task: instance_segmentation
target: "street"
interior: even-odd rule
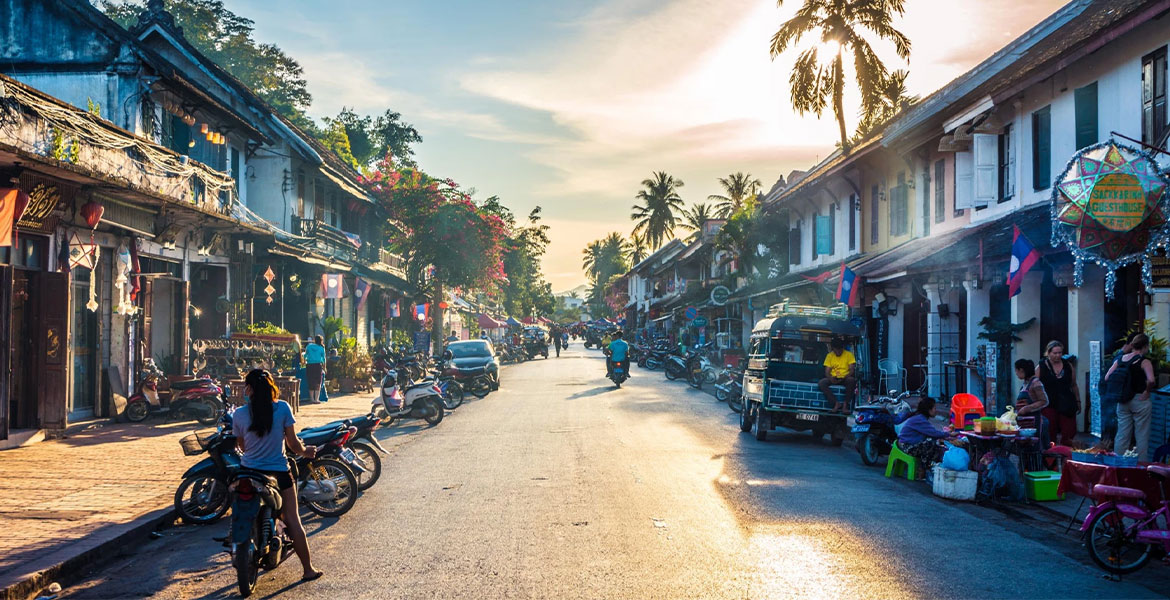
[[[983,517],[919,492],[920,484],[885,479],[879,470],[862,466],[855,453],[802,434],[775,432],[764,445],[738,432],[734,414],[705,394],[640,369],[620,391],[604,380],[601,354],[575,346],[563,356],[506,367],[501,391],[462,407],[434,429],[417,431],[386,460],[383,479],[338,521],[306,517],[314,559],[327,576],[311,584],[297,584],[300,572],[295,559],[261,578],[258,597],[645,598],[927,597],[1157,597],[1147,586],[1105,581],[1074,542],[1053,548],[996,523],[998,513],[981,509]],[[235,597],[235,576],[226,555],[211,537],[223,535],[227,521],[208,528],[175,528],[96,573],[92,579],[66,590],[67,598],[157,597],[162,598]]]

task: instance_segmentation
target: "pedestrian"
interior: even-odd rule
[[[1111,389],[1117,386],[1110,386],[1111,394],[1116,401],[1117,429],[1113,446],[1114,452],[1121,454],[1136,446],[1139,461],[1146,462],[1149,458],[1148,447],[1152,414],[1152,402],[1149,397],[1155,381],[1152,362],[1147,356],[1150,349],[1149,340],[1145,334],[1139,333],[1134,336],[1130,343],[1131,351],[1125,354],[1111,366],[1105,377],[1106,383],[1115,371],[1122,368],[1129,369],[1127,390],[1122,391]]]
[[[311,343],[307,344],[305,348],[305,354],[306,376],[308,384],[309,397],[307,403],[319,403],[321,388],[324,382],[326,357],[322,335],[315,335]]]
[[[447,338],[447,343],[459,341],[459,337],[456,331],[455,330],[451,330],[450,334]]]
[[[1023,382],[1017,396],[1015,407],[1017,415],[1023,417],[1032,417],[1036,419],[1036,428],[1040,434],[1041,446],[1042,451],[1047,450],[1049,446],[1049,425],[1047,419],[1043,416],[1043,412],[1050,404],[1049,398],[1040,379],[1036,374],[1036,367],[1034,362],[1029,359],[1021,358],[1014,363],[1016,376]]]
[[[1064,446],[1071,447],[1076,434],[1076,415],[1081,412],[1081,401],[1074,365],[1063,357],[1064,347],[1060,341],[1050,341],[1046,347],[1045,356],[1039,367],[1039,377],[1049,400],[1049,405],[1041,412],[1048,421],[1052,440]]]
[[[556,356],[559,357],[562,346],[562,338],[560,333],[558,329],[554,328],[551,334],[553,338],[555,348]]]
[[[303,569],[302,581],[312,581],[324,575],[312,565],[307,538],[299,514],[299,504],[285,452],[286,448],[295,454],[311,460],[316,456],[316,447],[303,445],[294,428],[295,420],[290,407],[285,401],[279,400],[279,392],[268,371],[255,369],[246,375],[244,391],[248,403],[233,413],[232,429],[242,454],[241,466],[258,471],[275,478],[283,501],[282,519]]]

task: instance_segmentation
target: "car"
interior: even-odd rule
[[[465,388],[482,376],[486,377],[491,390],[495,391],[500,387],[499,370],[499,363],[496,356],[494,347],[490,341],[481,339],[452,342],[448,344],[446,350],[449,354],[447,373],[453,376],[463,384]]]

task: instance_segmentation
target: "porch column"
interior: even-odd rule
[[[1097,267],[1086,266],[1084,272],[1084,281],[1081,287],[1068,287],[1068,313],[1069,347],[1066,352],[1077,357],[1077,381],[1081,389],[1082,413],[1078,415],[1078,431],[1086,431],[1089,425],[1088,406],[1084,401],[1088,391],[1085,387],[1086,377],[1091,365],[1089,350],[1090,341],[1102,341],[1102,353],[1107,351],[1103,316],[1104,306],[1104,272]]]
[[[980,345],[986,344],[989,342],[977,337],[983,330],[979,324],[981,320],[989,315],[989,297],[988,286],[979,287],[977,281],[963,281],[963,286],[967,294],[966,325],[967,344],[968,354],[975,356]],[[987,393],[983,379],[977,372],[968,371],[967,390],[983,401],[987,405]],[[994,366],[989,364],[987,368],[993,372]]]
[[[1036,362],[1043,350],[1040,329],[1040,320],[1042,309],[1042,296],[1041,289],[1043,277],[1043,272],[1032,271],[1025,276],[1018,295],[1011,299],[1011,319],[1013,323],[1022,323],[1035,317],[1036,321],[1032,326],[1017,335],[1021,340],[1013,345],[1012,362],[1020,358],[1027,358]]]

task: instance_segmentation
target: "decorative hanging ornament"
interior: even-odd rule
[[[1142,263],[1142,281],[1147,290],[1152,286],[1150,251],[1170,242],[1170,212],[1166,192],[1169,182],[1159,173],[1157,165],[1148,154],[1135,148],[1109,141],[1084,148],[1074,155],[1052,187],[1052,246],[1065,245],[1074,258],[1074,283],[1079,287],[1083,282],[1083,266],[1087,260],[1106,269],[1106,296],[1112,299],[1117,269],[1136,262]]]
[[[96,201],[91,200],[83,205],[80,210],[80,214],[91,229],[95,229],[99,223],[104,212],[104,207]]]
[[[271,266],[268,266],[263,276],[267,283],[267,285],[263,291],[267,294],[266,303],[270,305],[274,302],[273,295],[277,290],[273,287],[272,283],[276,277],[276,275]]]

